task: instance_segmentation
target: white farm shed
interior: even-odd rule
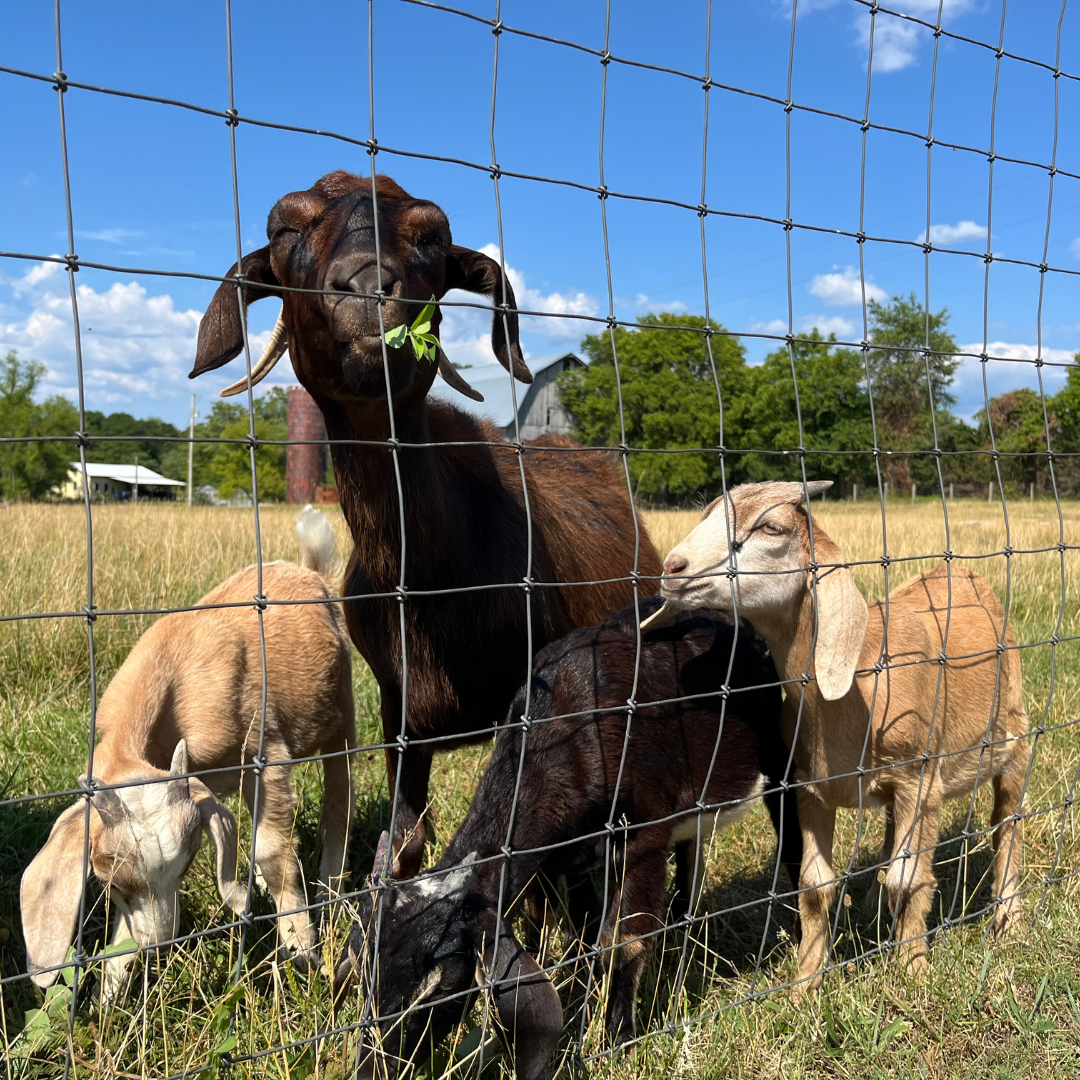
[[[569,435],[573,428],[573,420],[560,401],[557,379],[563,371],[586,366],[572,351],[560,354],[531,358],[526,361],[534,377],[532,385],[515,382],[521,440],[534,439],[545,433],[554,432]],[[462,370],[461,374],[484,398],[484,402],[474,402],[439,380],[432,386],[431,395],[450,402],[467,412],[493,420],[507,438],[514,439],[514,413],[509,374],[500,364],[494,364]]]
[[[141,495],[156,498],[171,498],[173,494],[164,489],[179,487],[186,487],[186,483],[165,477],[144,465],[125,464],[86,463],[86,475],[91,497],[125,500],[132,497],[137,484]],[[82,499],[82,465],[78,462],[69,462],[70,467],[67,479],[61,487],[61,497],[69,499]]]

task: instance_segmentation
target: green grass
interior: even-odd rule
[[[639,1028],[655,1030],[710,1017],[649,1038],[621,1058],[594,1062],[589,1075],[600,1077],[1023,1077],[1080,1077],[1080,889],[1071,877],[1044,892],[1037,885],[1056,865],[1059,876],[1080,870],[1076,814],[1059,806],[1080,764],[1078,734],[1069,726],[1041,738],[1028,796],[1024,921],[1005,942],[989,940],[981,917],[935,936],[928,978],[914,984],[886,957],[855,959],[888,932],[862,904],[870,873],[857,874],[841,914],[837,958],[853,962],[828,974],[822,994],[805,999],[771,988],[795,978],[791,911],[780,906],[766,933],[766,904],[775,842],[760,807],[711,843],[705,911],[750,905],[708,921],[694,932],[683,994],[672,1001],[683,935],[670,931],[649,965],[639,1001]],[[70,1042],[75,1077],[155,1077],[214,1064],[235,1006],[235,1056],[311,1038],[329,1022],[329,985],[323,973],[300,974],[274,962],[273,923],[264,920],[247,940],[238,999],[229,998],[238,951],[236,934],[210,933],[135,968],[135,980],[124,998],[100,1011],[83,992]],[[79,618],[0,623],[0,792],[5,799],[71,787],[85,767],[90,696],[86,622]],[[100,611],[188,604],[255,557],[251,510],[143,506],[95,508],[95,602]],[[85,520],[78,507],[0,508],[0,614],[79,611],[87,601]],[[0,806],[0,978],[18,975],[25,967],[18,903],[19,878],[68,798]],[[0,1076],[62,1077],[67,1030],[64,1001],[23,1030],[42,997],[26,979],[0,986]],[[1077,634],[1076,552],[1066,551],[1063,610],[1059,554],[1013,555],[1011,618],[1020,644],[1047,640],[1062,613],[1061,636]],[[1023,651],[1025,687],[1033,724],[1065,725],[1078,716],[1077,642],[1059,644],[1052,695],[1049,645]],[[461,819],[487,756],[486,746],[438,755],[432,774],[433,861]],[[361,752],[354,765],[359,807],[349,855],[358,880],[368,869],[388,811],[382,754]],[[301,1046],[232,1067],[230,1075],[291,1078],[344,1076],[353,1043],[337,1035],[311,1050]],[[963,861],[954,842],[938,853],[939,921],[948,913],[959,883],[957,910],[975,912],[989,900],[989,845],[980,841]],[[878,507],[870,502],[815,505],[815,514],[854,560],[880,556],[882,540]],[[890,555],[922,555],[945,548],[941,506],[895,502],[887,508]],[[951,546],[964,555],[999,551],[1005,542],[999,507],[971,501],[950,506]],[[99,694],[153,616],[105,615],[93,623]],[[186,879],[181,933],[203,932],[227,920],[214,887],[209,844]],[[1011,504],[1012,548],[1043,548],[1057,543],[1056,515],[1051,504]],[[301,795],[296,827],[307,870],[314,871],[321,776],[316,765],[295,772]],[[291,510],[262,511],[263,558],[296,558]],[[354,677],[361,740],[379,741],[377,687],[357,656]],[[453,1055],[466,1068],[479,1040],[479,1008],[451,1045],[437,1048],[423,1070],[438,1077]],[[682,537],[695,515],[652,513],[646,519],[661,551]],[[601,1052],[601,999],[587,1002],[585,1055]],[[845,867],[855,838],[855,815],[841,812],[835,865]],[[870,815],[856,871],[875,863],[881,821]],[[568,966],[559,979],[564,1003],[580,1002],[584,971]],[[1005,560],[998,556],[973,563],[1005,595]],[[87,923],[87,950],[105,945],[101,899]],[[968,808],[962,800],[947,806],[942,836],[958,835]],[[859,583],[868,598],[882,595],[881,566],[860,568]],[[1065,505],[1066,540],[1080,539],[1080,504]],[[546,941],[548,963],[571,947],[560,931]],[[324,958],[331,961],[344,928],[336,925],[324,935]],[[990,798],[979,796],[972,827],[987,827]],[[892,585],[930,562],[892,567]],[[583,1023],[577,1006],[567,1009],[567,1031],[575,1036]],[[250,820],[239,810],[242,852],[250,841]],[[259,894],[255,915],[272,913],[272,904]],[[349,1003],[338,1021],[355,1022],[357,1009]],[[335,515],[343,550],[348,533]],[[764,937],[764,962],[754,971]]]

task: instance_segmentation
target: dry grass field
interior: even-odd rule
[[[978,916],[935,936],[928,978],[912,983],[874,948],[889,932],[862,904],[869,874],[857,875],[840,915],[838,956],[849,962],[831,972],[819,997],[804,1001],[779,988],[795,976],[791,912],[783,905],[767,928],[765,894],[771,880],[774,838],[762,808],[712,842],[705,910],[740,909],[707,921],[693,937],[685,993],[672,1001],[682,935],[672,933],[642,982],[640,1024],[659,1032],[622,1057],[585,1066],[594,1077],[1075,1077],[1080,1075],[1080,886],[1080,841],[1071,796],[1080,758],[1080,664],[1077,607],[1080,550],[1056,547],[1080,544],[1080,505],[1043,502],[1008,504],[1008,532],[1000,504],[961,500],[948,506],[949,537],[940,503],[889,503],[884,526],[877,503],[814,503],[814,515],[859,566],[856,579],[870,600],[885,595],[884,541],[891,586],[937,561],[946,547],[989,578],[1008,607],[1023,659],[1027,703],[1033,726],[1044,726],[1028,791],[1024,920],[1008,941],[990,941]],[[87,630],[87,544],[85,514],[79,506],[0,506],[0,615],[47,615],[0,625],[0,1077],[64,1076],[67,1013],[62,994],[49,1013],[34,1014],[41,997],[25,978],[18,905],[18,879],[68,799],[17,801],[23,796],[72,788],[86,764],[90,687]],[[99,1010],[94,979],[77,1012],[69,1054],[75,1077],[158,1077],[226,1071],[215,1048],[241,1057],[286,1044],[291,1048],[229,1066],[230,1076],[343,1078],[351,1049],[344,1036],[331,1037],[315,1052],[303,1043],[328,1023],[328,980],[275,965],[271,923],[260,922],[262,936],[248,943],[239,989],[230,995],[237,943],[230,934],[204,936],[138,967],[126,997]],[[155,615],[111,613],[187,605],[256,556],[251,510],[139,505],[94,508],[94,634],[98,694]],[[939,851],[936,921],[978,911],[989,899],[987,843],[974,844],[965,862],[955,841]],[[460,820],[483,765],[485,746],[440,755],[432,776],[433,859]],[[388,808],[381,753],[360,752],[355,765],[359,816],[350,848],[353,870],[366,872]],[[186,881],[181,933],[203,930],[224,921],[206,845]],[[315,766],[298,770],[302,798],[296,825],[309,872],[314,866],[320,778]],[[296,558],[293,510],[277,506],[261,510],[263,559]],[[466,1075],[480,1036],[475,1024],[424,1064],[422,1075]],[[378,742],[378,689],[357,656],[354,675],[361,741]],[[645,511],[643,516],[659,549],[664,552],[696,522],[697,514]],[[883,824],[869,816],[856,871],[873,863]],[[841,812],[836,866],[851,858],[856,815]],[[946,807],[942,835],[956,837],[969,809],[962,800]],[[585,1055],[602,1051],[594,1003],[586,1017]],[[976,802],[973,826],[987,825],[990,801],[984,791]],[[104,947],[101,919],[91,923],[88,950]],[[250,819],[240,811],[241,852],[250,839]],[[346,527],[332,512],[342,551],[348,550]],[[577,1034],[582,1019],[568,1010],[568,1029]],[[350,1005],[339,1021],[359,1019]],[[273,911],[261,896],[255,913]],[[328,934],[326,957],[337,947]]]

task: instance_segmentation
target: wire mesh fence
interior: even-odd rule
[[[224,4],[229,91],[221,109],[79,81],[64,73],[61,3],[55,2],[55,73],[0,67],[8,77],[51,84],[57,95],[67,254],[1,251],[0,258],[61,265],[70,283],[80,428],[65,436],[0,435],[6,445],[47,438],[78,448],[86,539],[84,604],[0,613],[14,635],[32,621],[51,628],[30,637],[39,665],[73,650],[65,626],[78,624],[89,671],[77,769],[63,790],[37,789],[31,764],[0,800],[23,871],[44,840],[40,815],[68,806],[22,889],[22,930],[0,976],[10,1073],[125,1075],[138,1027],[154,1022],[151,1074],[182,1078],[227,1068],[376,1075],[420,1064],[434,1073],[478,1075],[500,1055],[523,1077],[592,1065],[724,1022],[761,999],[811,991],[835,969],[870,969],[878,982],[932,962],[952,930],[983,938],[1040,913],[1075,876],[1074,801],[1080,765],[1067,750],[1044,765],[1044,740],[1068,742],[1075,722],[1064,661],[1077,637],[1070,591],[1075,542],[1067,504],[1074,454],[1057,450],[1043,369],[1069,365],[1043,356],[1043,300],[1049,277],[1074,286],[1079,270],[1048,262],[1056,185],[1080,179],[1057,164],[1061,83],[1080,82],[1062,58],[1062,2],[1053,64],[1006,49],[1005,4],[996,42],[950,30],[945,2],[917,15],[855,0],[868,22],[865,106],[856,116],[796,100],[798,4],[792,4],[783,97],[713,78],[713,4],[706,5],[698,71],[615,55],[608,2],[602,42],[565,40],[504,22],[499,1],[488,15],[414,0],[409,5],[490,29],[493,47],[485,161],[383,145],[375,105],[377,4],[366,5],[367,133],[325,131],[240,112],[234,91],[232,9]],[[244,356],[248,435],[207,441],[248,450],[255,565],[232,589],[197,600],[205,559],[182,600],[163,588],[158,603],[101,606],[94,537],[117,526],[90,495],[79,269],[218,282],[201,329],[194,376]],[[221,119],[229,126],[235,266],[224,276],[79,259],[65,108],[71,94],[108,95]],[[506,179],[595,195],[606,279],[606,313],[558,313],[607,340],[614,378],[611,442],[522,441],[519,317],[554,317],[516,302],[506,263],[502,185]],[[620,201],[665,207],[698,219],[703,325],[652,323],[649,334],[698,334],[715,399],[716,441],[706,446],[635,446],[626,418],[619,332],[640,324],[616,316],[610,213]],[[287,515],[259,501],[259,451],[285,442],[257,435],[254,388],[288,343],[295,372],[323,411],[343,509],[338,546],[352,552],[338,592],[289,585],[270,555],[293,560]],[[204,744],[220,736],[174,701],[101,775],[97,646],[107,621],[190,614],[189,633],[215,644],[188,675],[214,689],[214,663],[256,667],[216,694],[246,713],[248,726],[213,759]],[[815,447],[804,431],[798,346],[820,342],[795,320],[792,237],[805,232],[847,238],[857,249],[862,337],[829,343],[857,351],[869,400],[869,438],[855,448]],[[503,168],[497,143],[501,49],[508,35],[580,54],[601,67],[596,183]],[[699,85],[703,92],[699,202],[607,186],[609,74],[616,67]],[[922,253],[923,342],[888,346],[922,364],[929,442],[897,451],[880,434],[867,243]],[[784,115],[786,199],[782,218],[709,203],[710,112],[718,95],[745,95]],[[367,175],[332,174],[273,208],[266,249],[245,249],[236,133],[246,127],[319,137],[368,154]],[[748,220],[782,233],[786,263],[787,327],[734,333],[712,320],[708,224]],[[768,339],[787,352],[798,437],[780,450],[728,443],[730,399],[715,342],[735,336]],[[858,229],[795,217],[791,124],[817,116],[861,133]],[[488,311],[513,410],[510,433],[426,400],[437,372],[468,398],[436,338],[444,307]],[[403,157],[489,175],[499,248],[495,257],[451,245],[446,215],[380,175]],[[922,240],[867,233],[867,145],[883,133],[925,145],[925,227]],[[926,128],[908,130],[873,119],[874,40],[896,24],[921,28],[933,41]],[[967,146],[934,135],[939,52],[952,41],[990,52],[995,68],[987,140]],[[945,150],[986,162],[988,199],[985,251],[934,243],[931,212],[935,155]],[[995,131],[1000,74],[1015,64],[1054,86],[1053,152],[1045,162],[998,154]],[[708,454],[719,470],[715,498],[700,521],[641,508],[630,464],[637,455]],[[982,262],[982,351],[934,346],[930,271],[940,253]],[[1042,258],[1028,260],[993,251],[994,173],[1004,163],[1047,176]],[[955,449],[939,440],[936,361],[978,359],[990,447]],[[991,273],[1003,263],[1039,273],[1035,358],[991,351]],[[998,449],[987,372],[991,360],[1036,370],[1042,419],[1037,451]],[[814,458],[868,460],[877,515],[825,496]],[[950,462],[977,458],[988,467],[992,521],[958,519]],[[213,916],[187,929],[174,896],[205,831],[214,841],[220,905],[194,871],[183,886]],[[221,530],[217,543],[237,567],[239,544],[207,510],[182,527],[144,510],[142,558],[154,559],[154,530],[191,529],[191,546]],[[246,307],[264,296],[283,301],[277,356],[252,357]],[[349,638],[367,665],[354,681],[296,640],[318,622],[329,653]],[[1008,462],[1036,458],[1047,499],[1018,519]],[[933,521],[908,515],[895,496],[917,493],[898,461],[932,464]],[[788,481],[750,489],[732,483],[732,468],[753,454],[790,463]],[[289,769],[318,763],[325,776],[320,840],[317,779],[301,769],[298,805]],[[230,661],[214,634],[244,637],[244,660]],[[221,800],[240,788],[250,814],[240,825]],[[327,734],[330,714],[346,698],[349,718]],[[353,731],[354,687],[370,720]],[[668,898],[668,846],[676,847],[675,892]],[[443,300],[452,287],[483,295],[483,301]],[[442,750],[467,749],[447,776]],[[175,840],[177,805],[195,814]],[[432,817],[455,835],[427,838]],[[863,621],[859,590],[878,598]],[[67,875],[57,842],[79,865]],[[992,817],[977,803],[992,788]]]

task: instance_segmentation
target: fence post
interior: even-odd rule
[[[953,502],[954,496],[954,482],[950,482],[949,487],[949,500]]]
[[[887,500],[889,495],[889,483],[887,480],[884,484],[884,499]]]
[[[1034,503],[1035,491],[1035,483],[1031,481],[1030,488],[1030,501]]]
[[[991,480],[989,483],[988,492],[988,502],[993,502],[994,481]]]
[[[853,483],[853,501],[856,501],[858,497],[858,485]]]
[[[913,481],[912,485],[911,496],[911,501],[913,505],[916,502],[917,486]]]

